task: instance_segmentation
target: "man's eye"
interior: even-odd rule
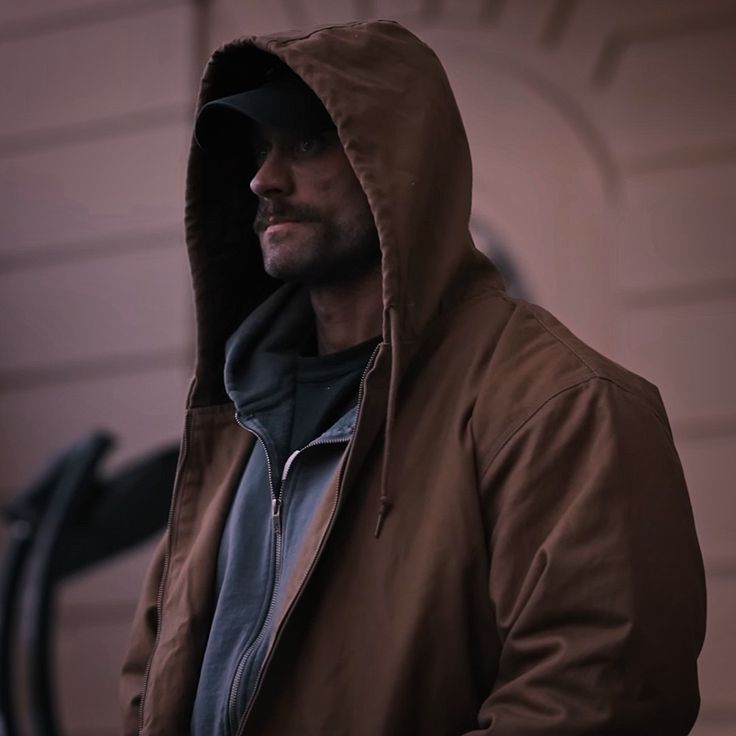
[[[322,142],[320,138],[312,136],[313,137],[305,137],[300,139],[296,147],[298,153],[305,154],[317,153],[322,147]]]

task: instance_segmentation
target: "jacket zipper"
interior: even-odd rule
[[[306,583],[310,577],[317,561],[321,555],[325,542],[333,527],[341,494],[344,469],[345,462],[342,462],[339,472],[333,502],[325,531],[307,569],[298,584],[295,595],[289,608],[285,613],[273,639],[271,646],[259,669],[254,688],[239,724],[238,730],[234,736],[243,736],[245,725],[261,686],[264,673],[273,655],[285,625],[302,593]],[[380,343],[375,348],[368,361],[361,377],[358,393],[357,410],[357,417],[359,418],[363,401],[365,380],[380,347]],[[318,444],[329,444],[338,440],[326,440],[322,442],[316,440],[304,448]],[[352,444],[355,432],[347,443]]]
[[[280,588],[280,578],[282,558],[283,530],[283,523],[281,513],[283,497],[289,472],[296,458],[305,450],[313,446],[333,444],[342,444],[347,442],[346,438],[334,439],[314,440],[304,447],[293,452],[285,463],[279,489],[279,495],[275,494],[271,477],[271,463],[267,448],[261,437],[254,431],[244,425],[236,412],[236,420],[239,425],[256,436],[262,444],[266,457],[272,500],[272,519],[274,530],[276,548],[275,555],[274,586],[268,611],[261,629],[257,638],[246,650],[238,663],[231,687],[228,703],[228,714],[231,734],[237,730],[237,707],[239,691],[246,665],[263,640],[274,611],[278,592]],[[261,672],[263,668],[262,664],[257,675],[256,682],[260,679]],[[247,711],[253,696],[251,695],[246,706]]]
[[[281,480],[278,496],[273,485],[272,463],[266,444],[261,436],[254,430],[245,426],[236,411],[235,416],[236,421],[241,427],[255,436],[261,444],[265,454],[271,498],[274,539],[274,583],[268,610],[260,631],[254,642],[246,649],[238,663],[230,690],[228,701],[228,720],[231,734],[237,729],[237,705],[240,686],[245,668],[252,655],[261,643],[266,633],[275,608],[280,582],[282,547],[282,521],[281,517],[282,497],[285,477]]]
[[[157,621],[156,634],[151,652],[148,659],[144,673],[139,710],[139,722],[138,735],[143,733],[144,709],[148,685],[153,659],[161,637],[163,617],[163,594],[168,575],[171,546],[171,532],[175,507],[178,500],[178,495],[177,491],[179,486],[181,470],[185,464],[188,450],[191,427],[191,413],[187,412],[186,416],[179,461],[176,471],[172,493],[172,499],[169,510],[165,532],[167,536],[167,545],[164,555],[163,567],[156,600]]]

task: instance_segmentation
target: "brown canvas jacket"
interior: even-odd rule
[[[468,231],[472,175],[467,141],[448,81],[433,52],[396,23],[374,22],[324,28],[308,33],[239,40],[215,52],[205,73],[199,103],[238,91],[261,74],[267,54],[275,54],[302,76],[324,101],[374,213],[383,252],[384,339],[362,384],[357,430],[306,541],[302,558],[288,588],[252,707],[241,722],[240,735],[369,736],[523,736],[626,735],[671,736],[688,733],[699,709],[696,662],[705,630],[703,570],[685,483],[657,388],[589,349],[543,309],[507,297],[495,268],[474,250]],[[122,679],[126,735],[186,735],[212,612],[217,549],[232,494],[251,446],[251,437],[235,423],[222,381],[225,339],[274,286],[262,271],[250,223],[253,205],[242,164],[214,164],[193,145],[188,174],[186,225],[198,319],[198,351],[169,526],[145,583]]]

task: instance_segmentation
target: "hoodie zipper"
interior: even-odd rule
[[[289,608],[285,613],[273,639],[271,646],[259,669],[254,688],[245,709],[235,736],[243,736],[245,725],[259,691],[262,684],[264,673],[273,655],[285,625],[303,591],[306,583],[310,577],[317,561],[321,555],[325,542],[333,527],[341,494],[344,468],[344,461],[340,468],[332,505],[326,527],[316,551],[297,587],[295,595]],[[380,348],[380,343],[375,348],[368,361],[361,377],[358,393],[356,428],[362,407],[365,380],[368,373]],[[338,442],[338,440],[315,440],[304,448],[320,444],[329,444]],[[354,431],[347,445],[352,443],[355,433]],[[293,461],[295,454],[288,459]]]
[[[236,731],[238,723],[237,704],[242,679],[245,668],[251,657],[261,643],[268,629],[275,607],[280,584],[280,579],[282,556],[282,520],[281,516],[282,498],[285,475],[280,484],[278,496],[273,485],[272,464],[267,446],[261,435],[243,423],[237,411],[235,417],[236,421],[241,427],[255,436],[262,445],[266,459],[272,511],[271,515],[274,535],[274,582],[268,610],[260,631],[253,643],[245,650],[238,663],[231,686],[228,701],[228,720],[231,734]]]
[[[301,449],[293,452],[285,462],[277,496],[274,489],[271,472],[272,466],[266,445],[261,436],[253,430],[245,426],[236,412],[236,420],[239,425],[256,436],[261,443],[265,453],[272,499],[272,518],[275,542],[275,556],[274,585],[267,614],[258,636],[255,640],[246,650],[239,661],[231,686],[228,702],[228,713],[230,732],[234,733],[238,727],[237,716],[237,707],[242,679],[247,664],[265,636],[275,608],[278,592],[280,588],[280,579],[282,559],[283,533],[283,523],[281,513],[284,492],[288,476],[294,462],[299,455],[307,449],[316,446],[347,443],[348,439],[316,439]],[[252,694],[245,707],[247,712],[252,698]],[[263,666],[262,664],[255,682],[258,682]]]

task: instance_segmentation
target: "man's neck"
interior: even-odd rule
[[[343,350],[366,341],[381,334],[382,324],[382,287],[380,263],[375,268],[359,279],[344,284],[310,287],[310,299],[314,311],[319,354],[326,354]]]

